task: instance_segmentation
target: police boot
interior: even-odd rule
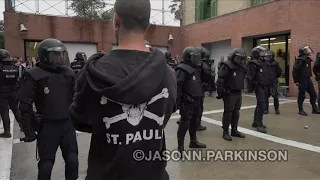
[[[269,110],[265,110],[264,113],[265,114],[269,114]]]
[[[207,129],[204,125],[203,127],[201,124],[197,127],[197,131],[205,131]]]
[[[181,154],[184,150],[184,140],[182,140],[178,139],[178,150]]]
[[[201,143],[199,142],[195,139],[196,140],[191,140],[189,146],[189,148],[206,148],[206,144]]]
[[[245,138],[245,135],[237,130],[236,126],[235,128],[232,128],[231,132],[231,136],[241,138]]]
[[[314,105],[313,106],[312,114],[320,114],[320,112],[317,107],[318,106]]]
[[[223,139],[224,139],[228,141],[232,141],[232,137],[229,135],[229,131],[228,130],[224,130],[223,133],[223,137],[222,135]]]
[[[10,132],[11,131],[3,131],[5,132],[0,134],[0,138],[11,138],[12,136]]]
[[[300,110],[298,114],[305,116],[309,116],[308,115],[304,110]]]
[[[266,126],[262,125],[258,125],[257,130],[259,132],[263,133],[267,133]]]
[[[257,122],[255,120],[252,124],[253,129],[254,128],[257,128],[258,126]],[[266,126],[264,125],[262,126],[266,128]]]
[[[275,109],[275,112],[278,116],[280,113],[279,109]]]

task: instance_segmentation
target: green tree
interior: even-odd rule
[[[3,34],[4,28],[4,21],[2,20],[0,20],[0,49],[4,49],[5,48],[4,37],[4,32]]]
[[[101,19],[106,20],[112,20],[114,15],[114,8],[111,9],[107,11],[104,11],[101,15]]]
[[[113,17],[113,12],[114,14],[113,8],[107,11],[103,10],[106,8],[106,3],[101,0],[73,0],[70,5],[70,8],[76,13],[78,17],[90,18],[91,19],[96,19],[111,20]]]
[[[4,20],[0,20],[0,32],[3,32],[4,30]]]
[[[4,39],[4,35],[3,32],[0,32],[0,49],[4,49],[5,47]]]
[[[174,16],[175,20],[181,21],[180,22],[180,26],[182,26],[183,22],[182,23],[183,19],[183,1],[185,0],[172,0],[171,3],[171,5],[169,7],[172,14],[174,14]]]

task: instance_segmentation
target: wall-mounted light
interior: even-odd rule
[[[25,26],[24,24],[20,24],[20,32],[27,32],[28,30]]]
[[[168,39],[168,41],[172,41],[174,39],[171,33],[170,32]]]

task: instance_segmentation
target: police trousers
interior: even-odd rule
[[[315,108],[316,104],[317,95],[311,79],[310,77],[303,77],[299,82],[299,86],[298,101],[298,105],[299,111],[302,111],[303,109],[303,103],[305,99],[305,93],[308,92],[310,96],[310,102],[313,108]]]
[[[236,130],[238,126],[238,123],[240,115],[240,110],[242,102],[242,92],[240,91],[231,91],[231,92],[223,97],[224,105],[224,111],[222,121],[222,127],[224,131],[224,132],[228,132],[228,130],[231,122],[231,127]]]
[[[78,158],[78,148],[75,129],[74,129],[70,120],[64,120],[56,122],[57,121],[51,122],[47,122],[46,123],[44,119],[41,123],[37,141],[38,150],[39,154],[40,161],[38,163],[38,180],[51,180],[51,174],[53,166],[54,166],[55,158],[58,147],[60,147],[65,163],[65,180],[76,180],[78,177],[78,165],[79,167]]]
[[[269,97],[272,96],[274,100],[274,104],[275,110],[279,110],[279,98],[278,89],[278,85],[279,84],[275,83],[270,86],[268,88],[266,92],[267,93],[266,106],[266,110],[269,110]]]
[[[5,133],[6,132],[10,132],[10,123],[9,108],[11,109],[13,113],[15,118],[20,125],[20,112],[18,108],[18,102],[16,99],[16,92],[11,92],[13,93],[0,93],[0,113],[3,123]]]
[[[268,86],[260,85],[258,84],[256,87],[255,91],[256,99],[257,106],[256,106],[254,114],[254,122],[256,122],[258,126],[264,125],[263,124],[263,118],[264,112],[266,109],[267,95]]]
[[[197,138],[196,136],[198,120],[200,119],[201,114],[200,114],[202,106],[201,104],[203,97],[196,99],[192,102],[183,102],[180,109],[180,113],[181,117],[179,125],[177,134],[178,140],[183,141],[184,141],[185,135],[188,130],[189,130],[190,140],[196,140]]]

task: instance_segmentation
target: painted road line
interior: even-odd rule
[[[10,178],[11,168],[12,150],[13,143],[13,139],[12,137],[7,139],[3,138],[0,139],[0,180],[9,180]],[[13,136],[14,118],[14,116],[11,110],[9,115],[10,117],[10,128],[12,136]]]
[[[224,109],[221,109],[217,110],[207,111],[203,112],[203,115],[215,114],[224,112]],[[252,105],[248,106],[245,106],[241,107],[241,110],[250,109],[252,109],[256,107],[256,105]],[[297,101],[293,100],[287,100],[285,101],[279,102],[279,104],[283,104],[295,102]],[[173,117],[172,115],[170,119],[176,119],[180,118],[180,115],[174,115]],[[16,144],[21,142],[20,139],[15,139],[13,142],[13,144]],[[76,131],[77,134],[80,134],[84,132]],[[270,106],[274,105],[274,103],[269,103]],[[178,111],[175,113],[179,113],[179,111]]]
[[[291,140],[284,139],[279,137],[266,134],[255,131],[248,129],[240,127],[238,127],[238,130],[243,133],[249,135],[262,139],[285,145],[297,148],[314,152],[319,153],[320,153],[320,147],[309,144],[299,142]],[[202,120],[209,123],[222,127],[222,122],[220,121],[205,117],[202,117]]]

